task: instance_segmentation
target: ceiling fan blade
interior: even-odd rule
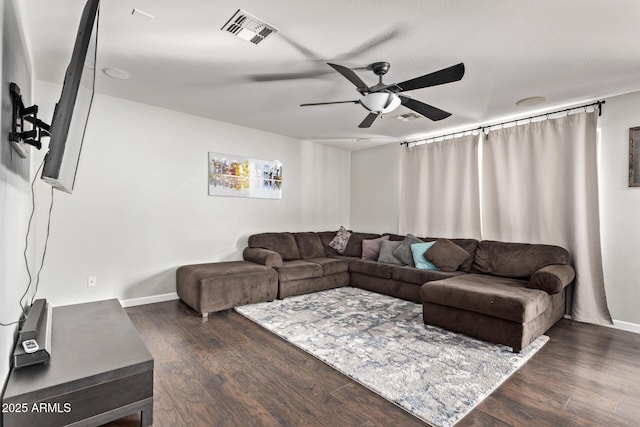
[[[432,106],[416,100],[404,96],[400,96],[401,104],[410,109],[434,121],[442,120],[452,115],[451,113],[444,111]]]
[[[249,75],[248,78],[250,81],[259,82],[282,81],[285,80],[306,79],[316,78],[330,73],[330,71],[318,71],[313,71],[294,73],[284,73],[262,74]]]
[[[308,48],[300,44],[287,36],[281,32],[278,32],[277,35],[290,45],[296,50],[304,56],[309,59],[315,61],[323,62],[320,55]]]
[[[358,127],[361,128],[369,128],[375,121],[378,117],[378,114],[373,113],[369,113],[364,120],[360,123]]]
[[[357,100],[352,100],[354,101],[340,101],[328,102],[310,103],[300,104],[301,107],[306,106],[328,105],[333,104],[352,103],[358,104],[361,101]]]
[[[396,84],[394,85],[400,88],[399,92],[401,92],[428,87],[439,85],[461,80],[465,72],[465,68],[463,63],[455,65],[429,74],[428,74]]]
[[[397,37],[402,31],[401,27],[397,26],[383,32],[369,40],[345,53],[334,58],[335,60],[346,59],[350,59],[356,56],[367,52]],[[322,76],[332,72],[328,70],[316,70],[307,72],[291,73],[259,74],[247,76],[249,81],[262,82],[314,78]],[[326,59],[322,59],[319,54],[281,33],[277,33],[280,38],[313,63],[313,65],[326,63]],[[361,67],[356,69],[366,70],[370,67]]]
[[[366,92],[370,91],[369,87],[366,85],[354,71],[346,67],[336,64],[328,63],[328,65],[335,69],[338,72],[346,78],[357,87],[359,92]]]
[[[368,52],[379,46],[388,42],[399,36],[403,32],[403,28],[400,26],[395,26],[385,31],[384,31],[347,52],[338,56],[334,59],[346,60],[350,60],[357,56]]]
[[[307,71],[288,73],[260,74],[252,75],[248,76],[250,80],[260,82],[286,80],[313,78],[330,74],[332,71],[324,69],[324,64],[326,64],[326,59],[323,58],[315,52],[292,39],[280,32],[278,36],[305,57],[308,58],[306,62],[310,63],[310,68],[314,68],[314,69]]]

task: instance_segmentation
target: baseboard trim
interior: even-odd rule
[[[607,327],[626,331],[640,334],[640,324],[633,323],[629,322],[616,320],[614,319],[612,325],[601,325]],[[571,315],[565,313],[564,318],[567,319],[572,320]]]
[[[616,320],[613,320],[614,324],[608,326],[617,329],[623,330],[640,334],[640,324],[636,324],[634,323]]]
[[[121,305],[124,307],[129,307],[149,304],[162,302],[179,299],[179,298],[176,292],[171,293],[149,296],[123,300],[120,300]]]

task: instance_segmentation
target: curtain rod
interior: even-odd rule
[[[433,137],[425,138],[412,141],[405,141],[400,143],[400,145],[404,145],[408,147],[411,144],[423,141],[428,141],[438,139],[445,139],[450,136],[454,136],[460,134],[465,134],[469,132],[476,132],[474,131],[482,132],[493,127],[499,126],[503,126],[507,124],[516,124],[522,121],[533,120],[533,119],[552,115],[566,112],[567,113],[572,111],[590,107],[598,107],[598,116],[602,116],[602,106],[607,101],[601,100],[592,103],[555,111],[545,113],[523,118],[511,120],[505,122],[482,126],[474,128]]]

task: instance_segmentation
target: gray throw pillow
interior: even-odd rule
[[[391,241],[387,240],[381,242],[380,249],[380,253],[378,258],[378,262],[380,262],[392,264],[403,265],[403,262],[401,261],[393,255],[393,251],[403,242],[401,241]]]
[[[411,245],[417,243],[424,243],[424,241],[418,238],[412,234],[407,234],[405,238],[397,248],[393,251],[393,255],[405,264],[414,267],[415,265],[411,249]]]
[[[456,271],[461,264],[469,258],[470,254],[466,250],[447,239],[438,239],[424,254],[424,258],[431,262],[442,271],[451,272]]]

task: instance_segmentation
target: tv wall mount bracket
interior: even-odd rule
[[[26,158],[27,154],[25,143],[40,149],[42,148],[41,137],[50,137],[50,125],[37,118],[38,108],[37,104],[25,108],[19,87],[16,83],[10,82],[10,91],[12,102],[12,117],[11,130],[9,134],[9,142],[22,158]]]

